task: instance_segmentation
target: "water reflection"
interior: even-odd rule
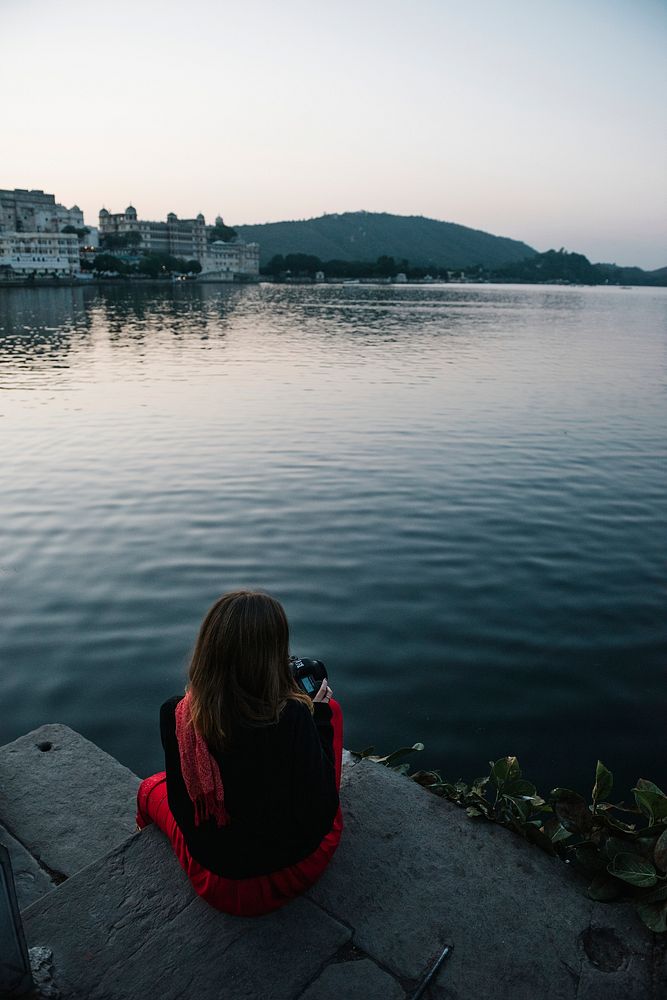
[[[182,670],[203,610],[222,589],[258,584],[283,598],[293,623],[295,650],[329,660],[346,703],[349,746],[425,740],[431,764],[444,765],[452,776],[476,774],[490,756],[516,751],[539,783],[585,780],[598,754],[630,782],[641,772],[653,777],[665,652],[661,582],[667,489],[664,447],[666,294],[659,290],[519,289],[515,287],[219,287],[185,285],[152,289],[132,287],[0,291],[0,364],[3,384],[15,390],[0,395],[0,553],[0,620],[5,670],[0,688],[17,711],[1,721],[3,741],[56,717],[78,728],[141,772],[160,764],[154,709],[182,680]]]

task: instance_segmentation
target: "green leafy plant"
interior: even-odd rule
[[[539,795],[534,785],[523,778],[517,757],[509,756],[490,763],[490,773],[469,783],[459,780],[453,783],[444,779],[438,771],[410,771],[410,764],[399,760],[406,755],[424,749],[423,744],[417,743],[384,756],[375,755],[373,746],[352,755],[362,759],[369,759],[405,775],[430,791],[462,807],[472,819],[500,823],[548,852],[573,864],[589,879],[587,894],[597,901],[609,901],[622,897],[633,901],[640,917],[650,930],[657,933],[667,933],[667,795],[651,781],[639,779],[633,789],[634,804],[612,803],[613,775],[601,761],[597,763],[590,804],[574,790],[557,786],[545,799]]]

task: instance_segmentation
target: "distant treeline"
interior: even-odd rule
[[[411,266],[408,260],[404,259],[395,260],[392,256],[379,256],[375,262],[364,261],[334,260],[323,261],[317,256],[299,253],[285,255],[277,254],[265,265],[261,268],[261,273],[279,280],[285,280],[289,278],[314,279],[318,271],[328,278],[391,278],[402,272],[410,279],[422,279],[428,275],[446,280],[451,271],[444,268],[431,268]]]
[[[195,260],[186,260],[167,254],[145,254],[136,260],[126,260],[111,254],[97,253],[93,261],[82,259],[80,268],[85,271],[92,271],[98,275],[110,275],[129,276],[133,274],[154,278],[161,277],[167,277],[172,274],[197,275],[201,270],[201,264]]]
[[[491,273],[496,280],[516,281],[534,283],[568,283],[598,285],[605,284],[626,285],[667,285],[667,267],[654,271],[645,271],[637,267],[620,267],[614,264],[599,263],[593,264],[582,254],[566,252],[562,247],[559,251],[551,250],[526,260],[507,264]]]
[[[390,279],[403,272],[409,280],[422,280],[428,276],[442,280],[455,280],[460,277],[477,281],[497,281],[531,283],[557,283],[599,285],[609,284],[628,285],[667,286],[667,267],[654,271],[645,271],[637,267],[622,267],[612,264],[593,264],[583,255],[560,249],[534,255],[523,260],[492,268],[477,265],[458,269],[435,267],[412,266],[407,259],[396,259],[391,256],[379,256],[375,262],[364,261],[332,260],[324,261],[317,256],[300,253],[276,255],[261,269],[261,273],[280,281],[292,279],[314,280],[319,271],[325,278]]]

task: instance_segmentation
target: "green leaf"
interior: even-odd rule
[[[667,901],[667,881],[659,880],[658,885],[649,892],[643,896],[643,902],[649,903],[652,902]]]
[[[525,833],[526,839],[551,855],[556,853],[551,839],[540,829],[534,825],[529,823],[525,828]]]
[[[629,836],[637,832],[634,824],[626,824],[607,815],[605,818],[607,825],[615,829],[628,834]]]
[[[641,778],[638,779],[636,787],[643,791],[650,791],[663,797],[667,798],[664,792],[654,783],[646,779]]]
[[[544,824],[543,828],[545,833],[551,840],[552,844],[556,844],[571,837],[572,833],[566,830],[560,823],[556,817],[550,817]]]
[[[613,777],[611,772],[598,759],[596,770],[595,782],[592,793],[593,803],[595,807],[598,801],[602,801],[607,799],[611,793],[613,785]]]
[[[419,770],[411,775],[412,780],[423,787],[430,788],[442,785],[442,780],[438,772]]]
[[[423,743],[415,743],[413,746],[400,748],[387,755],[382,756],[376,755],[364,754],[365,758],[374,762],[388,766],[392,764],[402,756],[417,751],[421,751],[425,748]]]
[[[605,873],[600,873],[595,876],[588,887],[587,893],[590,898],[600,901],[609,901],[618,897],[621,892],[621,888],[618,883],[611,878]]]
[[[655,864],[662,872],[667,872],[667,828],[659,836],[654,848],[653,856]]]
[[[510,756],[502,758],[495,762],[492,766],[490,778],[492,783],[497,787],[502,786],[506,781],[518,779],[521,774],[517,758],[514,756]]]
[[[667,930],[667,902],[658,902],[650,903],[642,902],[636,905],[637,911],[640,917],[647,927],[655,933],[665,933]]]
[[[550,798],[556,815],[564,827],[571,832],[577,832],[585,834],[591,829],[593,821],[589,808],[582,797],[570,789],[562,788],[556,788],[551,793]]]
[[[466,814],[470,817],[478,817],[484,814],[477,808],[472,806],[466,807]]]
[[[655,869],[651,863],[635,854],[627,853],[618,853],[609,864],[607,870],[616,877],[634,886],[643,887],[653,887],[658,880]]]
[[[654,791],[652,789],[639,787],[639,783],[633,790],[634,795],[637,806],[643,814],[647,816],[652,824],[667,817],[667,798],[660,790]]]
[[[623,853],[632,853],[632,843],[619,837],[608,836],[604,842],[602,849],[603,853],[610,861],[617,855]]]
[[[551,790],[549,797],[550,801],[558,801],[562,798],[568,798],[576,794],[570,789],[558,786]]]
[[[514,797],[524,797],[531,798],[536,795],[536,790],[534,785],[530,782],[524,779],[518,779],[505,783],[503,790],[504,794]]]

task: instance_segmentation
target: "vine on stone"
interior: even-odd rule
[[[609,802],[613,787],[613,774],[598,760],[590,803],[575,791],[560,787],[553,789],[546,799],[538,794],[534,785],[523,778],[517,757],[509,756],[490,763],[490,773],[469,783],[459,780],[453,783],[444,779],[438,771],[419,770],[410,774],[410,764],[399,760],[409,753],[424,750],[423,744],[417,743],[384,756],[375,755],[373,746],[352,755],[374,761],[405,775],[431,792],[463,807],[472,819],[496,822],[512,830],[548,852],[572,863],[589,878],[588,895],[597,901],[609,901],[621,897],[632,900],[643,923],[654,933],[667,933],[667,795],[653,782],[640,778],[633,789],[634,804]]]

